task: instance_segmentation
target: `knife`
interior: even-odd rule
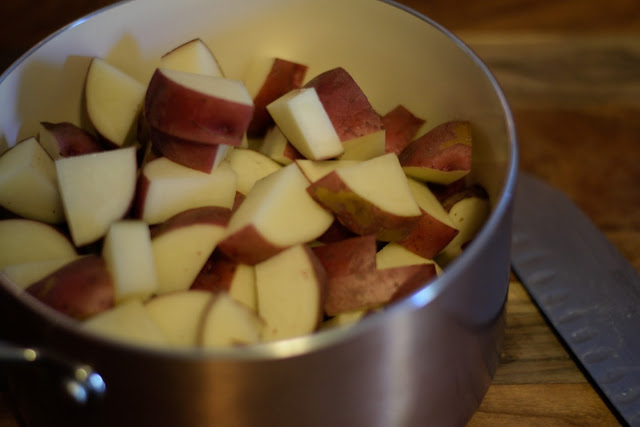
[[[514,272],[564,343],[618,415],[619,420],[631,426],[640,426],[640,275],[580,209],[565,195],[534,176],[520,172],[515,195],[511,255]]]

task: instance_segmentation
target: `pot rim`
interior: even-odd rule
[[[78,322],[25,295],[23,291],[10,284],[0,271],[0,286],[32,312],[50,322],[52,326],[63,329],[70,334],[98,345],[107,346],[149,357],[179,358],[188,361],[207,360],[260,361],[289,358],[319,351],[346,341],[377,327],[389,317],[400,311],[415,310],[423,308],[454,284],[457,278],[455,271],[464,271],[467,265],[479,256],[509,212],[514,196],[518,170],[518,146],[515,122],[508,102],[499,83],[488,67],[470,47],[451,31],[429,17],[393,0],[377,0],[390,6],[395,7],[418,18],[442,33],[469,57],[487,79],[499,101],[508,136],[508,156],[504,183],[489,217],[470,245],[448,266],[447,272],[408,297],[389,306],[382,312],[362,319],[353,325],[318,331],[312,334],[278,341],[255,344],[247,347],[212,349],[184,349],[164,348],[139,345],[108,337],[99,336],[81,328]],[[52,33],[33,46],[9,66],[0,76],[0,85],[22,63],[44,45],[61,34],[113,8],[119,7],[136,0],[123,0],[96,10],[73,21]]]

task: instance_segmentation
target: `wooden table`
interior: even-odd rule
[[[440,22],[467,42],[487,63],[503,86],[515,114],[521,149],[521,168],[537,175],[564,191],[583,209],[640,272],[640,3],[635,0],[540,0],[533,2],[522,0],[402,0],[408,5]],[[527,425],[554,426],[573,425],[586,426],[619,425],[618,421],[560,343],[523,288],[514,277],[509,294],[506,337],[500,365],[493,383],[470,425],[475,426]],[[3,0],[0,7],[3,24],[0,28],[0,69],[4,69],[21,54],[46,35],[77,17],[108,4],[114,0]],[[18,425],[0,394],[0,427]]]

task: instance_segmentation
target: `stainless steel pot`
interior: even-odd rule
[[[509,279],[509,252],[511,211],[517,166],[517,149],[514,125],[506,100],[486,67],[459,39],[433,21],[392,2],[365,0],[248,0],[242,3],[231,0],[135,0],[104,9],[59,31],[27,53],[0,77],[0,128],[9,146],[34,132],[39,120],[68,120],[84,124],[81,104],[82,82],[89,56],[105,56],[144,82],[155,66],[159,54],[192,37],[202,37],[213,49],[229,76],[239,75],[252,55],[265,51],[310,63],[309,75],[339,64],[351,72],[379,111],[387,111],[400,102],[435,125],[447,119],[466,118],[475,125],[473,177],[488,190],[493,208],[489,221],[473,242],[438,280],[381,313],[368,317],[355,326],[246,349],[198,352],[153,350],[112,341],[81,331],[76,324],[25,296],[0,276],[0,338],[23,346],[36,346],[56,356],[44,359],[0,343],[6,356],[20,361],[3,365],[18,414],[27,425],[277,426],[452,426],[465,424],[484,396],[497,366],[504,327],[504,309]],[[91,373],[74,362],[90,365],[99,377]],[[82,395],[93,387],[97,394]],[[101,378],[106,388],[101,395]]]

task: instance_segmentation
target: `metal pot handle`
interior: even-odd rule
[[[48,350],[34,347],[24,347],[0,340],[0,366],[23,365],[41,365],[58,378],[61,390],[77,404],[82,405],[102,399],[106,391],[106,386],[103,378],[88,365],[79,364],[59,356]]]

